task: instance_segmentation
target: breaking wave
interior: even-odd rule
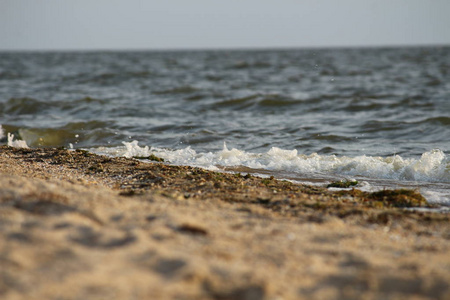
[[[309,174],[316,173],[355,176],[380,179],[387,179],[403,181],[436,182],[450,182],[450,162],[447,155],[443,151],[436,149],[424,153],[418,158],[406,158],[396,155],[384,157],[370,156],[363,155],[354,157],[330,155],[322,155],[314,153],[308,155],[299,154],[297,150],[287,150],[274,147],[264,153],[253,153],[234,148],[230,150],[224,143],[223,150],[215,152],[198,152],[190,147],[174,150],[146,146],[140,147],[137,140],[132,142],[123,142],[124,147],[106,148],[96,148],[94,152],[116,156],[133,157],[145,157],[153,154],[160,157],[173,164],[194,166],[211,169],[216,169],[226,167],[244,167],[261,170],[289,172],[299,174]]]

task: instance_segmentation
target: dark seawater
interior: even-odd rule
[[[422,48],[273,50],[261,51],[215,51],[43,53],[0,53],[0,121],[4,134],[11,132],[31,146],[60,146],[89,149],[101,153],[130,156],[135,152],[155,152],[176,164],[188,164],[211,168],[217,166],[268,173],[273,172],[278,176],[299,180],[328,180],[345,176],[351,176],[378,186],[401,185],[414,186],[426,184],[427,191],[439,202],[450,202],[450,164],[448,154],[450,147],[450,47],[426,47]],[[8,143],[4,136],[1,143]]]

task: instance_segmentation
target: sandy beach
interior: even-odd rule
[[[0,150],[0,299],[9,299],[295,299],[450,299],[450,223],[448,214],[414,211],[409,207],[428,205],[419,193],[402,191],[369,194],[356,190],[332,192],[324,188],[299,185],[270,178],[260,178],[243,174],[218,173],[190,167],[171,166],[162,162],[101,156],[80,150],[50,149],[20,149],[2,146]]]

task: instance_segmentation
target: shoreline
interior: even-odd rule
[[[424,198],[416,192],[395,190],[376,194],[358,191],[330,191],[323,188],[240,174],[219,173],[191,167],[175,166],[135,159],[105,157],[80,150],[46,149],[23,149],[0,146],[0,298],[5,299],[101,299],[105,298],[208,299],[337,299],[395,299],[409,297],[416,299],[444,299],[450,296],[450,221],[449,214],[411,211],[403,207],[428,207]]]

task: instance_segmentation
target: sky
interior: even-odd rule
[[[341,47],[424,45],[450,45],[450,0],[230,0],[224,1],[210,0],[26,0],[0,0],[0,50],[98,50],[199,49],[266,48]]]

